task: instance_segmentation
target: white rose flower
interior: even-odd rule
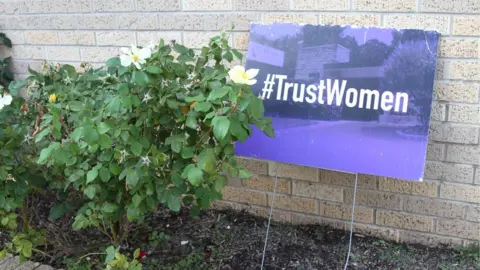
[[[127,67],[131,65],[132,63],[137,67],[135,68],[140,69],[140,64],[144,64],[146,63],[146,59],[150,58],[152,53],[150,48],[148,47],[143,48],[139,50],[136,46],[132,45],[131,48],[132,49],[124,48],[121,49],[124,54],[120,56],[121,64],[123,66]]]
[[[235,83],[242,84],[251,85],[256,84],[257,80],[253,78],[258,75],[259,70],[257,69],[250,69],[246,71],[244,67],[242,66],[234,66],[228,73],[231,80]]]
[[[2,95],[0,95],[0,110],[4,108],[3,107],[10,105],[13,99],[11,95],[9,95],[6,93]]]

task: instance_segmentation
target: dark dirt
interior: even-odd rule
[[[148,255],[143,259],[145,269],[154,270],[173,269],[196,269],[241,270],[260,269],[268,220],[244,212],[229,210],[213,210],[202,212],[198,218],[189,217],[186,213],[179,216],[162,209],[146,218],[142,223],[133,228],[123,248],[123,252],[131,252],[138,247]],[[265,260],[264,269],[278,270],[283,269],[309,270],[318,269],[343,269],[348,247],[349,233],[320,225],[307,225],[295,226],[272,221]],[[350,263],[348,269],[398,269],[413,270],[417,269],[466,270],[480,270],[480,254],[475,254],[478,250],[467,252],[444,248],[429,248],[421,246],[405,245],[354,234]],[[72,215],[67,216],[54,223],[49,222],[47,209],[51,206],[47,205],[37,204],[35,222],[48,230],[48,239],[54,242],[44,250],[50,257],[37,255],[32,260],[52,265],[58,268],[78,270],[103,269],[95,266],[96,262],[103,262],[105,255],[94,255],[83,258],[79,263],[79,256],[88,253],[102,253],[108,245],[106,238],[94,230],[71,232]]]

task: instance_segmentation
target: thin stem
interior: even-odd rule
[[[35,248],[32,248],[32,251],[39,253],[51,259],[53,258],[52,256],[46,253],[45,252]]]
[[[88,253],[88,254],[81,256],[77,262],[75,263],[78,264],[82,261],[81,260],[89,256],[96,255],[107,255],[107,253]]]
[[[25,208],[25,204],[23,203],[20,208],[21,215],[22,221],[22,232],[26,234],[29,229],[28,218],[28,214]]]

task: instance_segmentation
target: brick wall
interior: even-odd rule
[[[13,69],[18,78],[24,76],[28,66],[39,69],[42,59],[78,65],[82,61],[99,63],[118,53],[120,46],[128,46],[133,43],[144,44],[160,38],[175,39],[189,46],[199,46],[212,35],[234,22],[236,29],[231,41],[234,46],[245,51],[247,47],[249,22],[284,22],[338,24],[354,24],[391,27],[435,29],[442,33],[439,49],[439,55],[426,174],[424,183],[408,182],[365,175],[359,177],[355,231],[394,240],[429,244],[444,243],[456,245],[480,240],[480,147],[479,143],[480,115],[479,107],[480,77],[480,0],[203,0],[31,0],[26,4],[21,1],[7,1],[0,2],[0,27],[13,41]],[[274,214],[275,219],[296,223],[323,222],[343,229],[350,216],[354,179],[353,175],[277,163],[280,176]],[[272,199],[273,175],[276,167],[274,163],[242,159],[245,165],[256,173],[253,179],[244,181],[233,179],[224,192],[224,201],[217,203],[218,207],[231,206],[265,216]]]

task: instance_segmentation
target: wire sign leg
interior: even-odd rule
[[[269,231],[274,204],[276,195],[276,191],[278,176],[278,166],[276,162],[275,165],[275,179],[274,183],[273,196],[271,205],[269,213],[268,223],[266,233],[265,239],[263,252],[261,266],[261,270],[263,270],[264,269],[264,265],[266,253],[267,245],[268,243]]]

